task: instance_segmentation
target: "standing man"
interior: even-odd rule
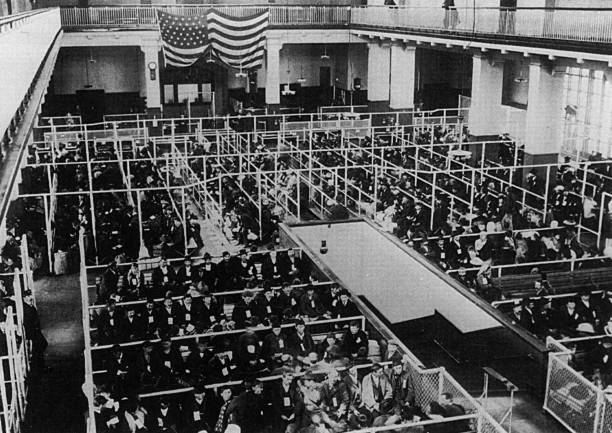
[[[517,0],[500,0],[500,8],[499,29],[499,33],[506,34],[515,34],[515,17],[517,6]]]

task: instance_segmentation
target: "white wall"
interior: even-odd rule
[[[319,85],[319,77],[320,67],[328,65],[331,69],[331,84],[335,81],[337,87],[345,89],[352,87],[352,79],[356,77],[361,78],[362,88],[367,89],[367,44],[352,44],[349,50],[347,44],[327,44],[327,50],[328,60],[321,59],[321,55],[325,53],[325,44],[307,44],[301,45],[285,44],[280,52],[280,84],[296,83],[301,74],[307,81],[301,85],[305,87],[315,87]],[[235,77],[235,71],[231,69],[228,73],[228,89],[244,88],[246,79]],[[266,68],[264,64],[257,72],[257,85],[260,89],[265,87]]]
[[[529,78],[529,61],[522,62],[514,60],[508,60],[505,62],[504,79],[504,103],[512,103],[524,105],[528,105],[528,98],[529,82],[516,82],[515,80],[519,77]]]
[[[87,68],[89,76],[89,82],[93,89],[104,89],[106,93],[140,92],[144,74],[143,68],[139,65],[142,61],[142,54],[139,47],[96,47],[92,48],[63,48],[58,57],[53,79],[55,94],[74,94],[78,90],[84,89],[87,82]],[[94,61],[90,62],[91,57]]]

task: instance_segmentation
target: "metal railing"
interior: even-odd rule
[[[547,347],[550,349],[545,397],[543,408],[572,433],[591,433],[609,432],[612,428],[612,405],[605,392],[573,368],[570,363],[574,353],[561,342],[548,336]]]
[[[183,5],[163,5],[153,7],[131,6],[78,8],[61,8],[62,25],[67,28],[125,27],[130,28],[146,28],[157,29],[156,9],[175,14],[189,16],[204,14],[213,7],[217,11],[232,16],[247,16],[269,9],[269,24],[271,28],[278,27],[295,26],[308,27],[348,25],[350,21],[350,8],[339,6],[283,6],[275,7],[255,6]]]
[[[590,42],[612,42],[612,9],[591,9],[561,8],[557,9],[535,8],[523,8],[515,10],[505,10],[497,8],[458,8],[451,12],[439,7],[377,7],[370,6],[351,9],[351,25],[356,26],[379,27],[455,33],[463,34],[509,36],[563,40],[572,40]]]
[[[272,6],[166,5],[152,6],[131,6],[76,8],[61,8],[62,23],[65,28],[71,29],[105,27],[157,28],[156,9],[182,15],[204,14],[212,7],[223,13],[234,16],[247,16],[269,8],[271,27],[304,27],[339,26],[392,28],[398,30],[420,30],[426,32],[508,37],[539,38],[553,40],[565,40],[589,42],[612,42],[612,9],[560,8],[555,9],[539,8],[522,8],[515,10],[506,10],[498,8],[459,8],[448,12],[440,7],[393,7],[371,6],[357,7],[335,6]]]

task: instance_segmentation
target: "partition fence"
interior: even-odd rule
[[[609,432],[612,428],[612,401],[606,391],[586,377],[572,365],[574,351],[567,346],[573,342],[584,340],[580,338],[559,340],[547,337],[547,346],[550,351],[549,356],[544,409],[572,433],[602,433]],[[598,339],[609,338],[606,336],[599,337],[587,337],[587,339]]]
[[[27,398],[29,386],[28,379],[31,368],[32,344],[26,337],[24,322],[24,309],[23,298],[26,291],[33,294],[33,277],[31,269],[26,237],[23,236],[20,247],[21,268],[16,268],[13,274],[0,276],[9,276],[13,278],[14,306],[10,305],[3,310],[4,318],[1,328],[2,338],[2,345],[0,357],[0,430],[9,433],[20,432],[27,408]]]
[[[58,198],[77,195],[88,199],[95,251],[97,246],[95,205],[97,196],[110,192],[121,195],[137,212],[142,240],[141,192],[159,190],[166,193],[183,226],[187,251],[186,212],[194,204],[219,230],[223,228],[224,204],[223,180],[232,178],[257,211],[257,223],[261,221],[264,201],[271,201],[288,218],[299,221],[303,204],[302,196],[307,193],[309,205],[323,215],[329,212],[327,202],[337,200],[360,215],[377,220],[374,204],[378,201],[378,179],[397,179],[406,174],[413,185],[426,193],[426,197],[399,188],[401,192],[429,209],[432,225],[436,201],[442,199],[449,200],[451,215],[457,218],[473,208],[475,195],[481,183],[496,185],[490,193],[499,194],[507,187],[514,188],[522,207],[543,220],[550,205],[549,201],[553,187],[557,164],[523,165],[521,146],[508,139],[484,142],[464,142],[461,132],[467,125],[457,111],[445,110],[439,113],[360,113],[363,119],[320,121],[311,113],[306,121],[292,121],[296,118],[285,115],[275,117],[281,128],[276,130],[254,130],[262,117],[197,119],[182,132],[177,132],[186,119],[141,119],[108,122],[98,125],[76,125],[77,131],[61,126],[44,133],[46,141],[34,144],[33,152],[51,162],[25,164],[24,166],[46,171],[49,184],[44,192],[22,193],[21,197],[42,197],[45,206],[48,235],[52,237],[54,206]],[[585,195],[598,198],[598,215],[596,227],[577,224],[579,235],[588,234],[597,238],[597,245],[601,245],[604,214],[609,199],[590,178],[594,177],[609,183],[612,179],[594,170],[608,162],[582,162],[575,165],[580,191],[569,192],[581,201]],[[116,164],[120,169],[123,188],[93,189],[92,168],[101,163]],[[57,191],[55,176],[58,168],[83,168],[88,174],[87,189]],[[132,178],[138,164],[153,161],[163,186],[143,188],[134,186]],[[55,153],[67,142],[75,145],[66,147],[74,150],[78,142],[85,143],[86,161],[56,162]],[[365,191],[350,182],[348,171],[362,169],[374,179],[372,191]],[[539,171],[545,183],[542,191],[534,192],[523,186],[523,177],[532,169]],[[97,147],[110,146],[115,152],[115,159],[100,161],[93,160]],[[467,198],[457,197],[441,183],[447,179],[460,186]],[[502,165],[496,158],[504,145],[512,150],[510,165]],[[317,134],[324,134],[327,140],[336,140],[335,148],[321,147],[315,140]],[[256,192],[243,190],[244,177],[253,177],[256,187]],[[239,132],[229,127],[229,123],[247,120],[246,132]],[[339,160],[331,167],[321,163],[320,159],[329,153]],[[401,151],[405,160],[402,165],[390,160],[388,154]],[[269,159],[272,169],[264,169],[253,162],[257,158]],[[148,146],[150,157],[137,158],[136,149]],[[446,132],[445,143],[434,141],[435,131]],[[208,151],[199,155],[193,154],[196,145],[201,145]],[[223,129],[205,130],[201,128],[207,123]],[[50,237],[48,247],[51,263],[53,241]],[[291,178],[292,187],[278,187]],[[424,134],[429,135],[428,143],[419,138]],[[164,134],[165,125],[169,125],[169,134]],[[89,257],[99,262],[103,257]],[[427,161],[438,160],[437,166]],[[385,123],[377,127],[372,123]]]
[[[434,423],[451,425],[451,423],[461,420],[469,420],[474,431],[480,433],[501,433],[505,431],[463,387],[442,368],[428,369],[423,368],[420,362],[402,343],[398,342],[400,352],[408,356],[408,368],[415,387],[417,404],[425,408],[430,402],[437,401],[442,393],[449,392],[454,396],[455,402],[462,405],[466,410],[466,415],[430,421],[408,422],[391,426],[364,428],[351,433],[400,432],[407,428],[426,427]],[[86,266],[83,245],[83,231],[81,231],[79,241],[81,258],[80,275],[81,290],[83,302],[83,321],[85,340],[85,382],[84,391],[89,403],[89,413],[88,432],[96,432],[94,405],[95,376],[105,373],[94,368],[94,354],[107,348],[107,346],[93,346],[91,338],[90,311],[101,306],[91,305],[89,297],[90,289],[89,281],[99,273],[100,266]],[[323,320],[309,322],[307,326],[317,326],[349,320],[357,318],[363,322],[365,329],[369,329],[387,340],[397,340],[393,334],[358,298],[354,298],[362,315],[354,318]],[[193,391],[192,386],[173,389],[140,393],[139,398],[145,402],[151,399],[176,396]],[[236,330],[173,338],[179,344],[186,339],[208,338],[219,335],[229,335],[242,332],[241,330]],[[234,380],[227,382],[207,385],[206,388],[214,392],[223,386],[239,388],[243,381]],[[263,383],[280,380],[281,376],[273,376],[260,378]],[[332,281],[315,283],[316,288],[331,284],[338,285]],[[235,296],[241,292],[230,293],[220,292],[216,296]],[[150,269],[150,262],[141,262],[142,269]],[[358,369],[367,369],[371,366],[367,364],[358,367]],[[139,342],[127,344],[139,346]],[[297,373],[298,378],[304,373]],[[283,325],[289,327],[293,325]]]

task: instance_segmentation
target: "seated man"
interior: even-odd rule
[[[358,320],[350,321],[349,329],[344,334],[342,341],[342,349],[347,355],[354,358],[360,352],[360,348],[364,348],[366,356],[368,351],[368,338],[365,332],[359,328],[362,326]]]
[[[383,414],[382,408],[384,402],[390,402],[393,397],[393,390],[392,386],[384,372],[381,365],[376,363],[372,365],[371,372],[364,377],[362,381],[361,394],[361,399],[366,409],[371,412],[374,418]]]

